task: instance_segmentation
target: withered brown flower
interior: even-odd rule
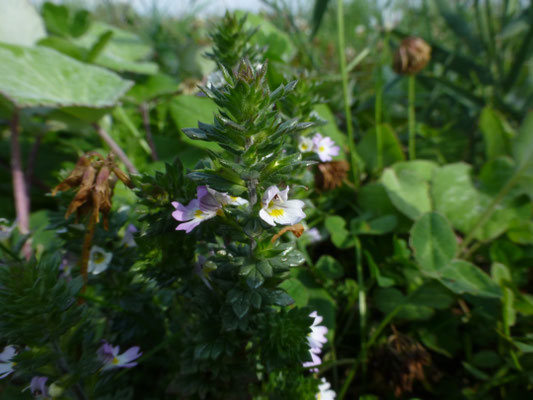
[[[111,153],[105,158],[97,152],[90,152],[80,157],[75,167],[67,177],[51,191],[53,196],[59,191],[64,191],[77,188],[77,192],[66,211],[65,218],[68,218],[72,213],[76,212],[78,218],[84,216],[92,211],[91,217],[95,222],[99,222],[100,218],[100,211],[103,215],[104,228],[108,229],[108,217],[112,204],[113,187],[118,179],[131,188],[131,182],[128,176],[122,171],[118,167],[115,163],[113,154]]]
[[[399,74],[408,75],[412,75],[417,73],[425,67],[431,58],[431,46],[421,38],[417,37],[407,37],[401,42],[399,47],[394,56],[393,69]]]
[[[331,190],[342,185],[342,183],[346,177],[349,167],[348,162],[343,160],[339,161],[335,161],[320,163],[318,166],[318,170],[315,176],[315,185],[318,190]]]
[[[412,391],[415,380],[424,381],[425,377],[424,368],[430,366],[431,362],[431,356],[421,344],[410,337],[399,333],[393,326],[393,334],[389,336],[386,343],[376,350],[371,359],[372,364],[379,380],[387,382],[391,386],[395,396],[399,397],[404,393]]]

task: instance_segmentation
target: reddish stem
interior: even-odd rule
[[[24,235],[30,233],[29,224],[30,204],[24,175],[22,167],[22,161],[19,137],[19,110],[15,108],[11,121],[11,166],[13,185],[15,206],[19,231]],[[28,239],[23,248],[23,254],[28,260],[31,256],[31,243]]]
[[[87,285],[88,279],[88,266],[90,254],[95,227],[95,219],[92,213],[89,217],[89,221],[84,238],[81,259],[81,273],[83,278],[84,284],[81,293],[84,293]]]
[[[113,153],[124,163],[130,174],[139,174],[138,170],[135,167],[131,161],[120,147],[112,138],[107,131],[98,124],[93,124],[99,135],[110,148]]]

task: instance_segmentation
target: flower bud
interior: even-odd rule
[[[423,39],[416,37],[407,37],[401,42],[400,46],[394,56],[393,68],[397,74],[412,75],[417,73],[425,67],[431,58],[431,47]]]
[[[63,394],[64,390],[63,388],[55,383],[53,383],[49,386],[48,393],[50,397],[55,398],[60,396]]]

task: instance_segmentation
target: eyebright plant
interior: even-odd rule
[[[186,324],[192,333],[183,336],[183,365],[178,382],[183,394],[202,393],[211,398],[239,398],[247,393],[269,394],[268,376],[298,374],[312,382],[312,389],[303,398],[313,399],[318,392],[318,380],[301,366],[319,365],[321,347],[326,341],[324,327],[318,326],[322,319],[314,313],[294,308],[286,311],[293,301],[279,286],[288,276],[289,268],[301,265],[304,259],[291,238],[281,234],[288,231],[302,233],[296,224],[304,220],[307,203],[297,198],[306,192],[298,185],[298,175],[315,160],[303,160],[294,138],[314,124],[296,119],[285,120],[275,108],[276,104],[295,87],[296,82],[291,82],[271,91],[265,81],[267,64],[253,66],[245,58],[234,71],[219,65],[225,80],[225,86],[201,88],[220,107],[211,126],[201,120],[196,128],[188,128],[183,131],[192,139],[217,143],[221,150],[209,152],[210,160],[199,162],[197,168],[184,177],[197,183],[196,196],[192,199],[180,189],[167,204],[174,209],[167,212],[177,222],[174,240],[180,242],[186,236],[195,235],[196,250],[189,255],[193,267],[183,271],[181,276],[189,301],[181,305],[188,313]],[[279,225],[289,228],[280,233]]]

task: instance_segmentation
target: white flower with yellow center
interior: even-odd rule
[[[0,354],[0,379],[4,378],[13,372],[15,363],[11,361],[16,354],[16,350],[14,346],[10,345],[6,346]]]
[[[314,144],[312,139],[307,137],[301,136],[300,135],[298,149],[299,147],[300,152],[304,153],[313,151]]]
[[[277,186],[270,186],[263,195],[262,202],[262,208],[259,212],[260,217],[271,226],[275,226],[276,224],[285,225],[292,225],[297,223],[303,219],[306,216],[302,209],[305,205],[303,201],[299,200],[288,200],[289,187],[287,187],[281,192]]]
[[[335,390],[334,392],[331,388],[331,384],[324,379],[326,378],[322,378],[321,381],[322,382],[318,387],[319,391],[316,395],[316,400],[334,400],[336,396]]]
[[[90,251],[88,267],[88,272],[95,275],[99,274],[107,269],[111,260],[113,256],[111,252],[107,252],[99,246],[92,246]]]
[[[320,133],[316,133],[313,138],[313,145],[314,145],[313,149],[318,156],[321,161],[323,162],[332,161],[333,157],[339,155],[340,149],[330,137],[323,137]]]

